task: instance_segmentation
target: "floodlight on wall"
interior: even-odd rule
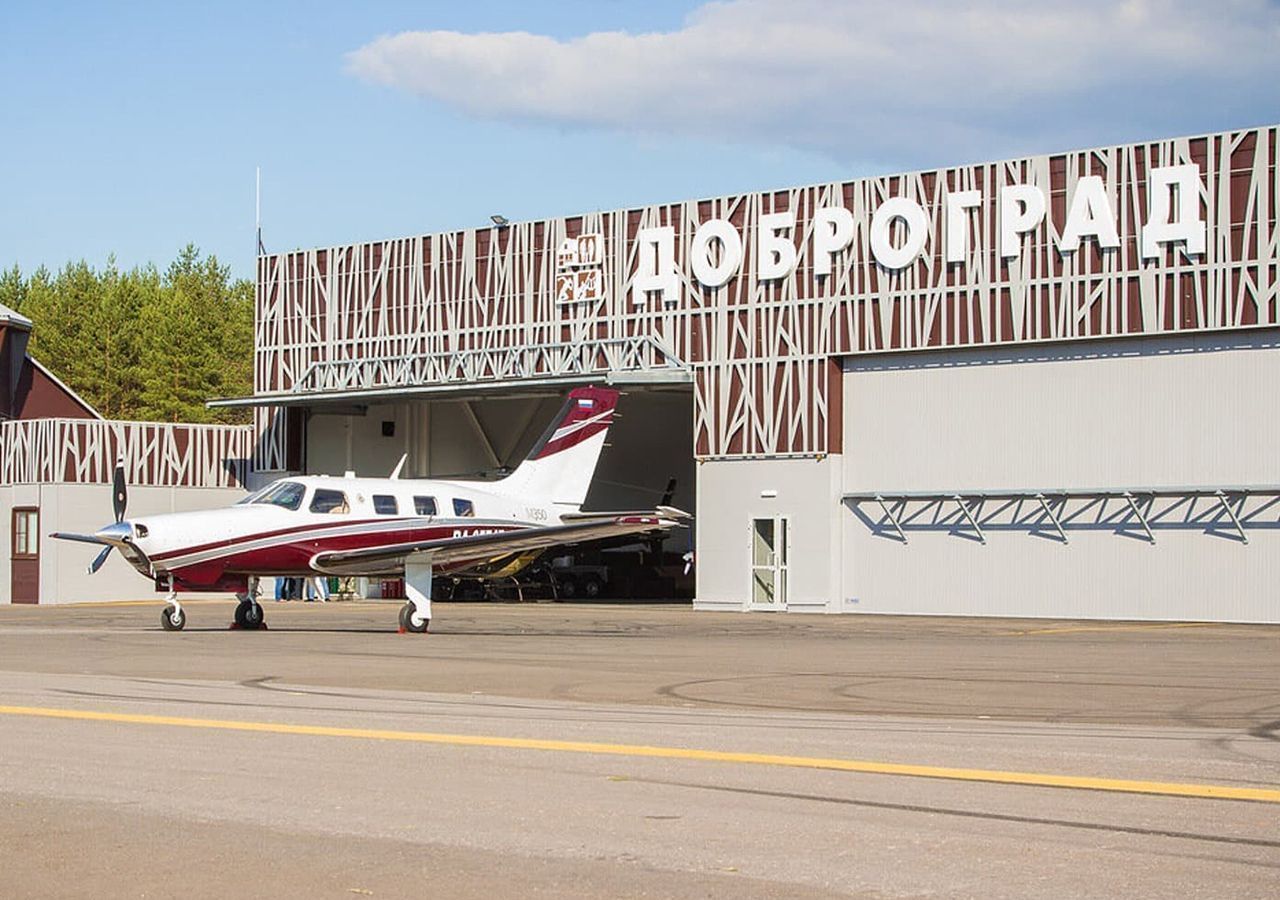
[[[490,218],[493,224],[499,228],[509,226],[509,220],[505,217],[501,215],[491,215]]]

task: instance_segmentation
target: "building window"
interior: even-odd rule
[[[461,517],[472,517],[475,515],[473,502],[466,499],[455,498],[452,502],[455,515]]]
[[[390,495],[373,495],[373,501],[375,513],[383,515],[396,515],[398,512],[398,505],[395,497]]]
[[[312,513],[345,514],[350,512],[346,497],[343,492],[329,489],[317,489],[309,508]]]
[[[38,510],[29,508],[15,508],[13,512],[12,543],[12,558],[35,558],[38,554]]]
[[[418,496],[414,496],[414,506],[416,515],[421,516],[433,516],[437,515],[437,505],[435,497]]]

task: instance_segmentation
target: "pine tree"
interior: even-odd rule
[[[26,283],[17,264],[10,269],[0,272],[0,303],[20,313],[25,302],[26,288]]]
[[[222,266],[214,256],[202,257],[197,247],[187,245],[162,276],[153,265],[121,273],[112,258],[100,273],[84,262],[69,263],[53,277],[43,266],[26,279],[16,266],[0,273],[0,302],[34,320],[31,352],[108,418],[149,419],[174,422],[249,421],[248,410],[207,410],[204,401],[216,396],[243,395],[252,389],[254,289],[250,281],[231,279],[229,267]]]

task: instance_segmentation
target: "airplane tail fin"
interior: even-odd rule
[[[619,395],[617,391],[598,387],[582,387],[572,390],[556,417],[522,463],[495,487],[508,495],[520,494],[556,507],[578,509],[584,501],[611,424]]]

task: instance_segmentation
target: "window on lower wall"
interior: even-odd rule
[[[27,508],[14,508],[13,512],[12,531],[12,557],[17,558],[33,558],[37,556],[39,539],[38,528],[38,510]]]

